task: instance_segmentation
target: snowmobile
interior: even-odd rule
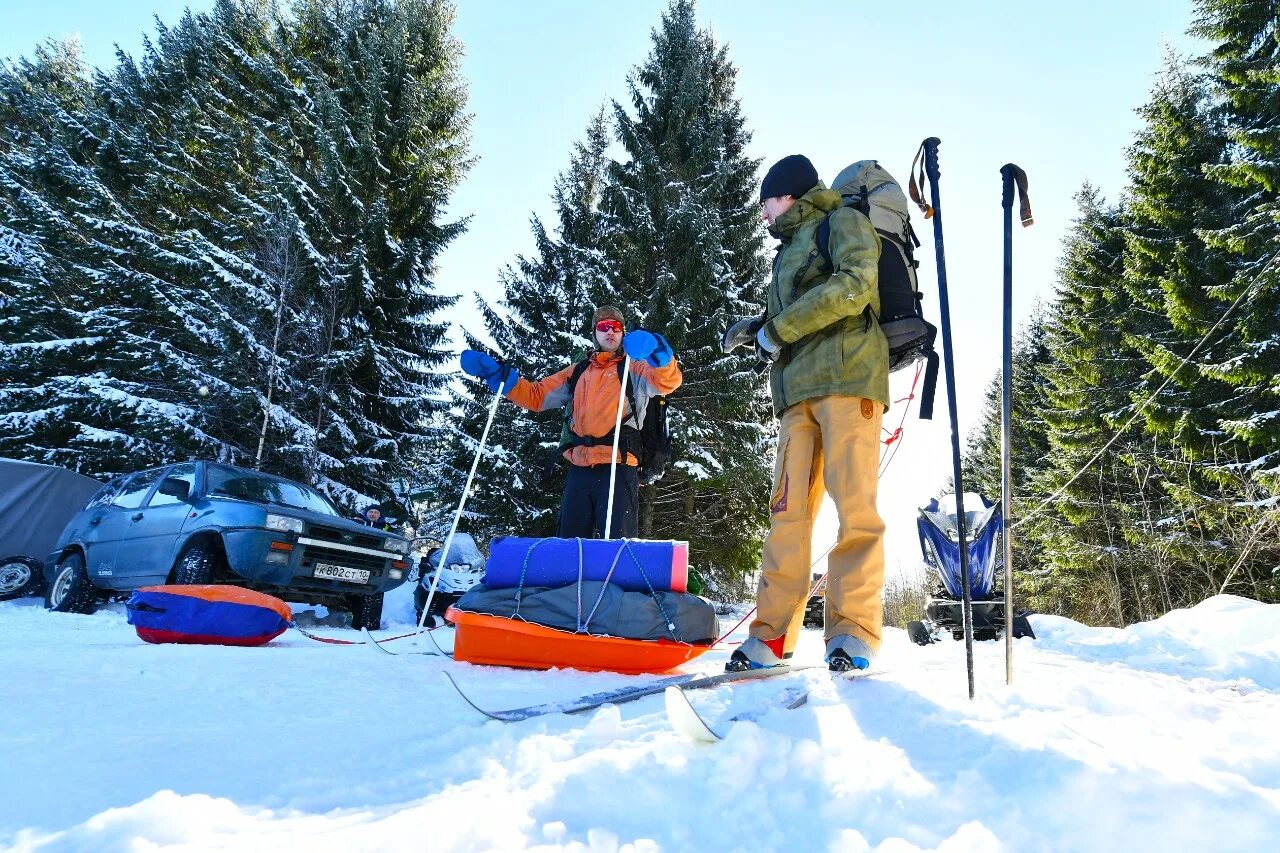
[[[921,646],[936,642],[940,632],[949,631],[956,640],[963,639],[963,586],[960,559],[958,522],[954,494],[930,500],[929,505],[920,509],[917,525],[924,563],[938,573],[940,580],[925,608],[925,620],[909,622],[907,628],[910,639]],[[964,499],[966,510],[964,520],[969,572],[974,640],[994,640],[1000,636],[1005,624],[1005,605],[1003,591],[996,588],[996,579],[1003,564],[1001,540],[1004,530],[1001,508],[976,494],[966,492]],[[1013,619],[1013,637],[1035,637],[1025,614],[1016,614]]]
[[[440,617],[467,592],[479,583],[484,573],[486,560],[472,537],[460,532],[455,534],[450,550],[450,557],[442,571],[440,569],[443,545],[432,547],[419,562],[419,578],[414,590],[415,611],[420,621],[433,577],[438,570],[442,572],[431,604],[429,616]]]
[[[802,622],[803,627],[823,628],[825,623],[825,581],[819,585],[814,593],[807,599]],[[820,579],[824,578],[824,574],[813,573],[811,583],[817,583]]]

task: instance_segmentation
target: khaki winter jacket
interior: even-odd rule
[[[888,409],[888,342],[875,319],[879,312],[878,267],[880,240],[869,220],[858,211],[841,206],[840,195],[820,182],[775,220],[774,226],[783,241],[775,260],[768,295],[766,334],[784,347],[772,366],[770,380],[775,416],[802,400],[834,394],[873,399]],[[819,224],[831,210],[829,246],[834,273],[821,256],[815,240]]]
[[[576,435],[598,437],[611,433],[614,428],[621,391],[617,362],[623,357],[620,350],[616,353],[593,352],[589,366],[580,377],[573,394],[571,429]],[[643,421],[649,399],[654,396],[670,394],[680,386],[683,377],[676,359],[672,358],[664,367],[656,368],[643,361],[630,363],[630,380],[639,412],[633,414],[627,401],[623,399],[623,425],[634,427]],[[514,403],[532,411],[544,411],[561,408],[569,398],[568,383],[576,365],[571,365],[535,383],[522,377],[506,396]],[[612,447],[608,445],[570,447],[563,454],[570,463],[581,466],[607,464],[611,461]],[[627,452],[624,462],[632,466],[639,465],[635,455]]]

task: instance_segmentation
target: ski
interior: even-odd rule
[[[669,724],[679,734],[697,742],[712,743],[725,739],[722,732],[727,725],[734,722],[757,720],[766,713],[777,708],[789,710],[800,707],[807,702],[809,693],[807,689],[796,687],[787,688],[780,696],[776,697],[767,704],[752,708],[723,720],[714,727],[703,718],[693,706],[684,690],[674,684],[664,691],[665,710]]]
[[[736,722],[755,721],[774,710],[791,710],[801,707],[808,702],[809,690],[801,687],[791,687],[761,705],[747,709],[713,725],[699,714],[680,685],[674,685],[664,690],[665,709],[668,721],[674,731],[687,738],[700,743],[715,743],[723,740],[729,724]],[[883,674],[884,670],[851,670],[832,674],[836,678],[851,680]]]
[[[788,666],[783,666],[737,672],[726,672],[711,676],[683,675],[664,678],[641,685],[634,685],[588,695],[565,701],[496,711],[486,710],[474,702],[458,685],[449,673],[444,673],[446,679],[468,705],[488,718],[508,722],[516,722],[550,714],[574,714],[600,707],[607,704],[623,704],[664,692],[668,687],[677,686],[682,690],[698,690],[741,681],[770,678],[815,668],[811,666]]]

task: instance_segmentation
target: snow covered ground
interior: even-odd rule
[[[813,689],[808,706],[733,725],[725,742],[710,747],[683,740],[666,727],[661,696],[574,717],[560,715],[514,724],[486,721],[464,705],[442,681],[445,668],[486,707],[502,708],[582,694],[634,681],[624,676],[570,672],[534,673],[472,666],[424,656],[388,657],[362,647],[321,645],[292,630],[264,649],[150,646],[138,641],[118,604],[92,616],[48,614],[32,600],[0,605],[0,848],[17,850],[572,850],[576,851],[731,850],[1274,850],[1280,829],[1280,607],[1224,596],[1127,630],[1093,629],[1056,617],[1032,617],[1040,639],[1016,642],[1016,686],[1005,687],[1002,643],[976,646],[978,699],[966,697],[963,644],[949,641],[922,650],[891,630],[879,663],[888,673],[874,679],[836,683],[820,670],[691,695],[695,705],[714,721],[802,682]],[[718,672],[729,652],[709,652],[690,668]],[[799,655],[818,659],[821,635],[807,631]],[[329,636],[357,639],[352,631],[317,627]],[[389,616],[410,616],[403,594]]]

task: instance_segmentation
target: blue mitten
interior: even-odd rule
[[[638,361],[643,360],[655,368],[664,366],[672,361],[673,353],[669,345],[661,335],[642,329],[637,329],[627,334],[623,340],[623,347],[627,355],[634,360]]]
[[[468,349],[461,354],[460,361],[462,370],[469,375],[485,381],[491,391],[498,392],[500,388],[503,394],[508,393],[515,385],[520,377],[514,369],[502,364],[485,353]]]

